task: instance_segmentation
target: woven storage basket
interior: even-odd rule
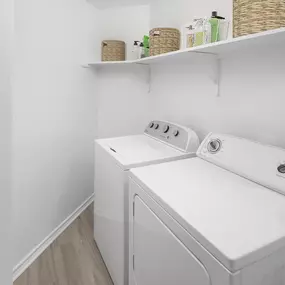
[[[170,28],[155,28],[150,31],[150,42],[149,40],[150,48],[150,56],[153,56],[178,50],[180,49],[180,31],[176,29]]]
[[[233,9],[233,31],[234,37],[237,37],[245,35],[252,34],[260,32],[279,28],[285,26],[285,0],[234,0]]]
[[[126,48],[125,47],[125,42],[121,41],[113,40],[106,40],[102,42],[102,61],[124,61],[125,59]]]

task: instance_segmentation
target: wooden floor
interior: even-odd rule
[[[79,217],[75,220],[67,230],[40,256],[14,283],[14,285],[111,285],[113,284],[93,238],[93,204]]]

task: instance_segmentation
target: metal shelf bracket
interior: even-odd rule
[[[220,88],[221,70],[221,60],[218,55],[214,54],[211,54],[213,61],[211,64],[212,68],[211,69],[211,74],[209,75],[213,82],[216,88],[216,96],[219,97],[220,97]]]
[[[147,74],[146,75],[146,82],[148,86],[148,93],[151,93],[152,81],[152,74],[151,65],[149,64],[140,63],[136,63],[137,65],[144,66],[146,69]]]
[[[151,65],[148,65],[148,70],[147,79],[148,89],[148,93],[151,93],[152,81],[152,74]]]
[[[221,72],[221,59],[217,57],[216,56],[214,67],[214,82],[216,86],[217,90],[217,97],[220,97],[220,88]]]

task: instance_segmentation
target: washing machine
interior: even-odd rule
[[[143,134],[116,138],[97,140],[95,144],[95,181],[94,214],[94,235],[96,242],[115,285],[128,285],[128,180],[129,169],[154,164],[158,164],[169,161],[184,159],[196,156],[196,152],[199,146],[199,139],[195,132],[189,128],[172,123],[161,121],[152,121],[146,128]]]
[[[129,208],[130,212],[129,241],[129,285],[136,285],[285,285],[285,150],[238,138],[220,134],[210,134],[202,143],[195,158],[135,169],[131,170],[130,179]]]

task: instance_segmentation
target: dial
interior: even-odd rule
[[[167,133],[169,131],[170,127],[167,125],[166,125],[163,130],[164,133]]]
[[[179,134],[179,131],[178,130],[174,130],[173,133],[173,134],[176,138]]]
[[[159,128],[159,124],[155,124],[154,126],[154,130],[155,128],[156,130]]]
[[[154,127],[154,123],[152,122],[149,124],[149,128],[153,128]]]
[[[208,151],[211,153],[217,153],[220,149],[222,145],[222,142],[218,139],[213,139],[215,140],[211,140],[208,144]]]
[[[279,173],[284,174],[285,174],[285,164],[281,164],[278,168],[279,169],[277,169]]]

